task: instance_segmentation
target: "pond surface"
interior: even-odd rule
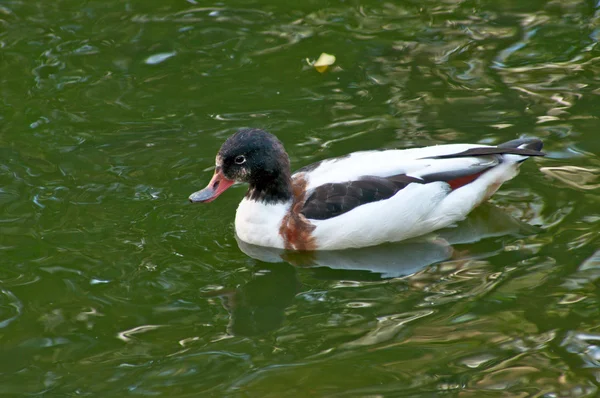
[[[298,396],[515,397],[596,397],[600,392],[600,95],[599,6],[593,1],[373,1],[240,1],[7,1],[0,5],[0,396],[195,396],[294,397]],[[209,181],[216,151],[227,136],[242,127],[261,127],[277,135],[287,147],[294,168],[361,149],[404,148],[459,142],[494,144],[527,135],[543,138],[548,157],[525,161],[520,174],[466,220],[427,239],[360,250],[304,256],[239,245],[233,233],[233,215],[246,187],[235,186],[210,205],[190,205],[186,197]],[[338,57],[336,63],[322,74],[307,64],[325,51]]]

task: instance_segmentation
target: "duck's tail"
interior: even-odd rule
[[[531,156],[545,156],[545,153],[541,152],[543,147],[543,143],[540,139],[536,138],[522,138],[513,140],[497,145],[498,149],[499,148],[522,150],[526,150],[528,152],[522,154],[525,156],[520,156],[521,154],[515,153],[512,155],[516,155],[514,160],[518,162],[523,162]]]
[[[542,141],[536,138],[525,138],[521,139],[512,140],[496,146],[491,146],[473,147],[461,152],[441,155],[431,157],[431,159],[445,159],[467,157],[472,157],[494,155],[503,155],[504,158],[511,155],[517,156],[520,159],[524,160],[528,157],[533,156],[545,156],[545,154],[539,150],[543,147]]]

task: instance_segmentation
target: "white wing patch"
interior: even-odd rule
[[[426,159],[430,157],[462,152],[470,148],[481,147],[483,145],[465,144],[452,144],[429,147],[401,150],[367,151],[353,153],[346,157],[326,160],[314,169],[304,174],[308,182],[307,192],[323,184],[351,181],[367,175],[382,177],[403,174],[418,177],[424,174],[428,174],[432,171],[469,167],[490,161],[495,157],[469,157],[449,159]]]

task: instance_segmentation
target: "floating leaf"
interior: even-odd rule
[[[333,65],[335,63],[336,57],[333,55],[325,53],[322,53],[319,58],[315,62],[311,62],[307,59],[308,64],[313,66],[318,72],[323,73],[327,70],[329,66]]]

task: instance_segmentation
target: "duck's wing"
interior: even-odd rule
[[[320,186],[313,190],[305,202],[303,207],[300,213],[309,219],[322,220],[332,218],[347,212],[361,205],[390,198],[399,191],[411,183],[425,183],[422,179],[408,176],[403,174],[387,177],[368,176],[364,176],[357,180],[340,183],[328,183]]]
[[[321,220],[331,219],[367,203],[388,199],[410,184],[427,184],[439,181],[447,183],[452,190],[459,188],[475,180],[484,173],[504,162],[520,162],[530,156],[543,156],[540,140],[517,140],[494,147],[470,145],[449,145],[402,151],[398,150],[365,152],[355,153],[343,158],[329,160],[298,171],[308,182],[307,197],[300,212],[308,219]],[[361,175],[357,175],[361,170],[365,172]]]

